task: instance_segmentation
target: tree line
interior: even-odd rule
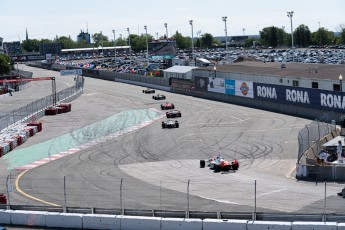
[[[101,33],[96,33],[92,35],[93,43],[89,44],[84,40],[80,41],[75,41],[69,36],[56,36],[53,40],[45,39],[38,40],[36,39],[31,39],[23,41],[21,45],[24,50],[28,52],[39,52],[39,43],[62,43],[62,49],[85,48],[90,48],[102,46],[104,47],[117,46],[126,46],[130,43],[133,51],[146,50],[146,34],[137,35],[135,34],[130,34],[129,38],[124,38],[120,37],[115,40],[109,38]],[[312,33],[307,25],[302,24],[295,29],[293,33],[295,47],[307,47],[311,45],[325,46],[345,44],[345,24],[340,24],[337,29],[338,33],[337,34],[322,27]],[[288,47],[292,45],[291,37],[291,33],[286,32],[284,28],[280,28],[273,26],[263,28],[259,33],[260,37],[250,37],[245,40],[244,44],[233,44],[239,46],[251,47],[253,44],[270,47]],[[209,48],[226,46],[217,39],[210,33],[205,33],[198,37],[194,38],[194,47],[199,48]],[[183,35],[177,31],[171,38],[176,40],[177,49],[186,49],[191,48],[192,44],[191,37]],[[147,38],[148,42],[155,39],[151,34],[147,34]],[[160,37],[160,39],[166,39],[166,37]],[[230,35],[228,41],[230,41]]]

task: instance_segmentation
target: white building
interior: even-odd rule
[[[187,66],[177,66],[177,65],[170,68],[164,70],[164,78],[168,78],[166,79],[172,78],[189,79],[193,78],[192,77],[192,70],[197,68],[199,67]]]

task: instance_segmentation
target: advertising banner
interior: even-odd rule
[[[225,79],[223,78],[217,78],[209,77],[208,90],[209,92],[213,92],[225,94]]]
[[[225,83],[225,93],[231,95],[235,95],[235,89],[236,85],[235,84],[235,80],[227,80],[226,78]]]
[[[198,91],[204,91],[202,92],[208,91],[208,87],[209,79],[208,77],[195,77],[195,89]]]
[[[345,97],[343,93],[339,92],[324,90],[308,88],[286,86],[267,84],[258,83],[254,83],[254,95],[256,99],[260,99],[264,100],[275,101],[281,103],[286,103],[298,105],[302,105],[306,107],[318,109],[328,109],[341,112],[345,112]]]
[[[249,81],[246,81],[236,80],[235,89],[235,95],[238,96],[252,98],[254,98],[254,93],[253,82]]]

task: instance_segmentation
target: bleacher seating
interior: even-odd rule
[[[3,45],[6,55],[7,54],[10,56],[20,55],[23,54],[21,46],[19,41],[17,42],[4,42]]]

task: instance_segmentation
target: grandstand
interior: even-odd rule
[[[5,53],[12,57],[12,56],[21,55],[23,54],[21,46],[19,41],[15,42],[5,42],[4,41],[3,46]]]
[[[176,56],[177,52],[176,44],[176,40],[170,39],[163,39],[161,40],[154,40],[149,43],[150,56]]]

